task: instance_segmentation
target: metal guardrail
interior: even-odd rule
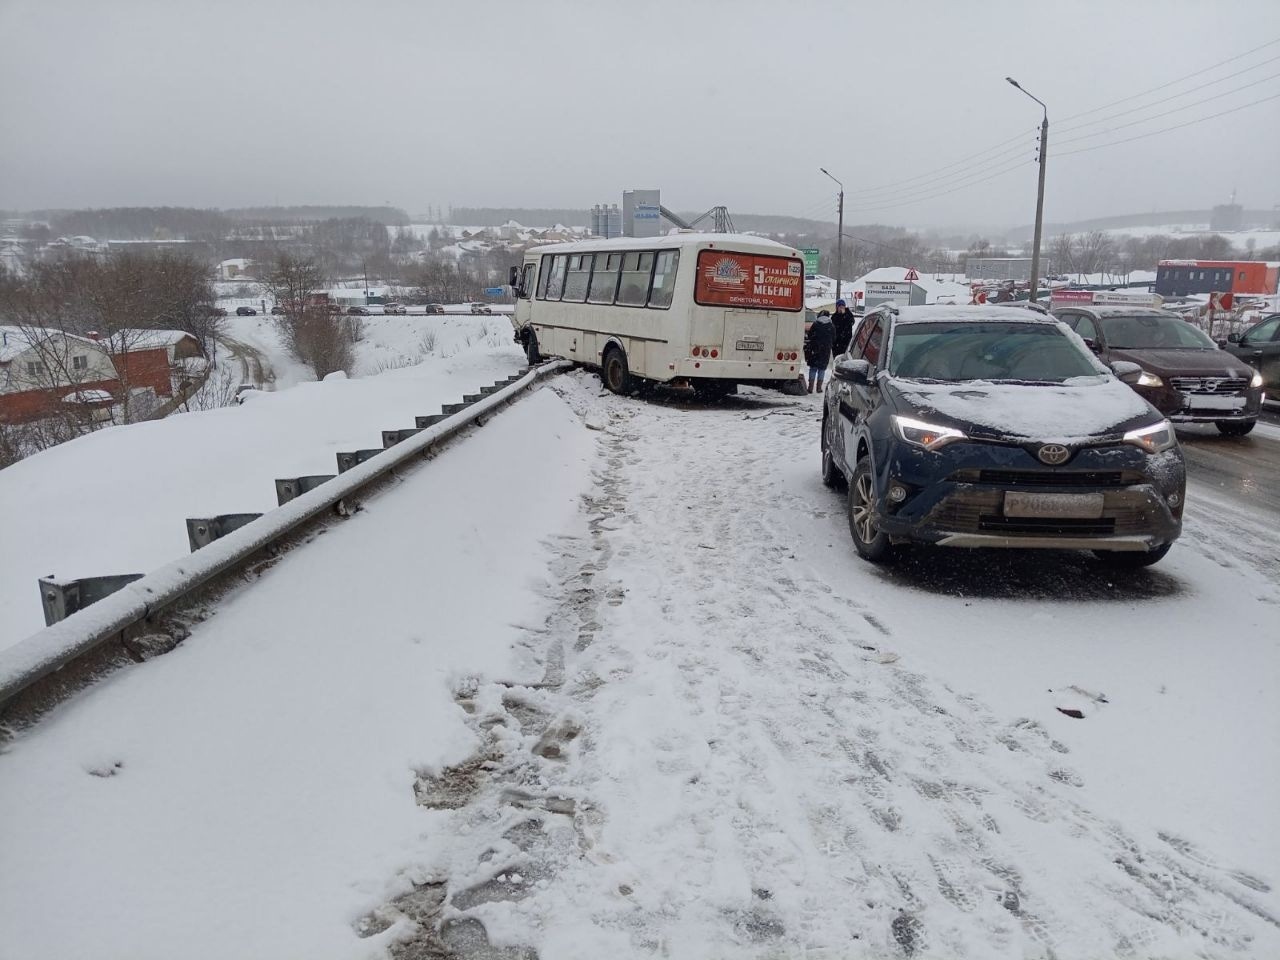
[[[468,427],[482,424],[486,417],[519,398],[538,381],[573,366],[568,361],[554,361],[528,370],[508,385],[491,388],[477,400],[308,490],[299,483],[282,505],[204,545],[191,554],[163,565],[0,652],[0,727],[30,713],[37,715],[87,682],[85,676],[60,678],[59,673],[74,673],[76,664],[118,641],[120,647],[95,667],[87,664],[82,671],[92,675],[114,668],[112,662],[147,659],[147,649],[154,649],[158,615],[212,585],[215,581],[260,559],[312,523],[344,511],[343,502],[378,485],[399,467],[431,454]],[[179,637],[160,647],[169,649],[183,638]],[[47,690],[36,689],[49,680]]]

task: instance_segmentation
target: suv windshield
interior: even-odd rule
[[[1197,349],[1212,350],[1217,348],[1213,341],[1204,333],[1189,322],[1173,317],[1146,315],[1121,316],[1106,316],[1100,321],[1108,346],[1113,349]]]
[[[895,326],[888,370],[894,376],[911,379],[954,381],[975,380],[1037,382],[1060,382],[1077,377],[1098,376],[1100,372],[1092,359],[1056,325],[1040,323],[952,321],[943,322],[901,323]]]

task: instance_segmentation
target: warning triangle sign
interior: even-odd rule
[[[904,278],[904,281],[918,281],[919,277],[916,269],[913,267],[909,268]]]

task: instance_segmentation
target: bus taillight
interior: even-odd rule
[[[718,357],[718,350],[714,348],[710,352],[710,356],[713,360]]]

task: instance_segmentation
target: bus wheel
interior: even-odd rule
[[[615,345],[608,348],[604,358],[602,370],[602,379],[607,389],[616,394],[625,395],[630,393],[632,388],[632,380],[624,351]]]
[[[536,334],[532,329],[526,330],[524,344],[527,360],[530,366],[538,365],[542,359],[540,354]]]

